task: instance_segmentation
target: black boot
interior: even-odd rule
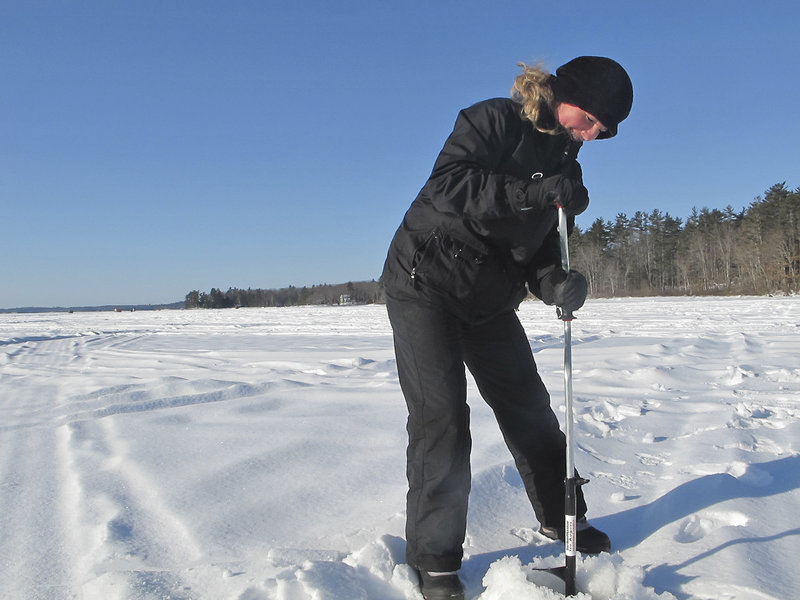
[[[464,590],[461,582],[456,572],[442,573],[431,573],[419,570],[417,571],[420,581],[420,589],[423,596],[426,600],[464,600]]]
[[[611,548],[611,543],[608,535],[592,526],[588,522],[584,516],[577,521],[576,527],[577,531],[576,538],[576,550],[584,554],[598,554],[602,552],[609,552]],[[551,527],[541,526],[539,532],[546,537],[551,539],[564,541],[565,537],[565,532],[564,527]]]

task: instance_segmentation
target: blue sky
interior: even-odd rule
[[[608,55],[626,66],[635,86],[634,108],[615,139],[585,144],[580,157],[592,204],[577,222],[586,229],[595,219],[657,209],[683,219],[696,207],[743,209],[775,182],[800,187],[800,55],[795,44],[800,5],[793,1],[513,1],[509,0],[195,1],[132,0],[127,2],[6,0],[0,4],[0,252],[0,307],[157,303],[181,300],[191,289],[304,286],[378,278],[391,236],[426,178],[460,108],[489,97],[507,96],[520,61],[542,61],[551,70],[578,55]]]

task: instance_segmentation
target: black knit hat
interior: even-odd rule
[[[632,107],[633,95],[632,83],[624,68],[612,59],[601,57],[583,56],[574,59],[558,68],[550,83],[557,101],[575,105],[586,111],[598,119],[608,130],[597,135],[599,140],[616,136],[618,124],[628,116]]]

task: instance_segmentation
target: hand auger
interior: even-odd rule
[[[575,596],[575,582],[577,535],[577,490],[586,480],[576,477],[574,458],[573,405],[572,380],[571,327],[573,316],[572,311],[563,309],[559,307],[557,311],[558,318],[564,322],[564,365],[565,411],[566,461],[565,499],[565,556],[566,564],[564,573],[565,589],[565,596]],[[558,224],[561,249],[562,267],[567,274],[570,270],[567,224],[567,215],[559,204],[558,209],[559,226]]]

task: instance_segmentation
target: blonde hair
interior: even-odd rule
[[[511,91],[511,99],[522,105],[521,111],[523,116],[532,122],[535,128],[543,133],[554,134],[559,133],[560,129],[557,121],[551,117],[555,112],[555,101],[553,92],[549,84],[551,74],[539,63],[533,66],[522,63],[517,64],[523,69],[522,73],[515,78]],[[543,119],[542,111],[546,107],[551,114]]]

